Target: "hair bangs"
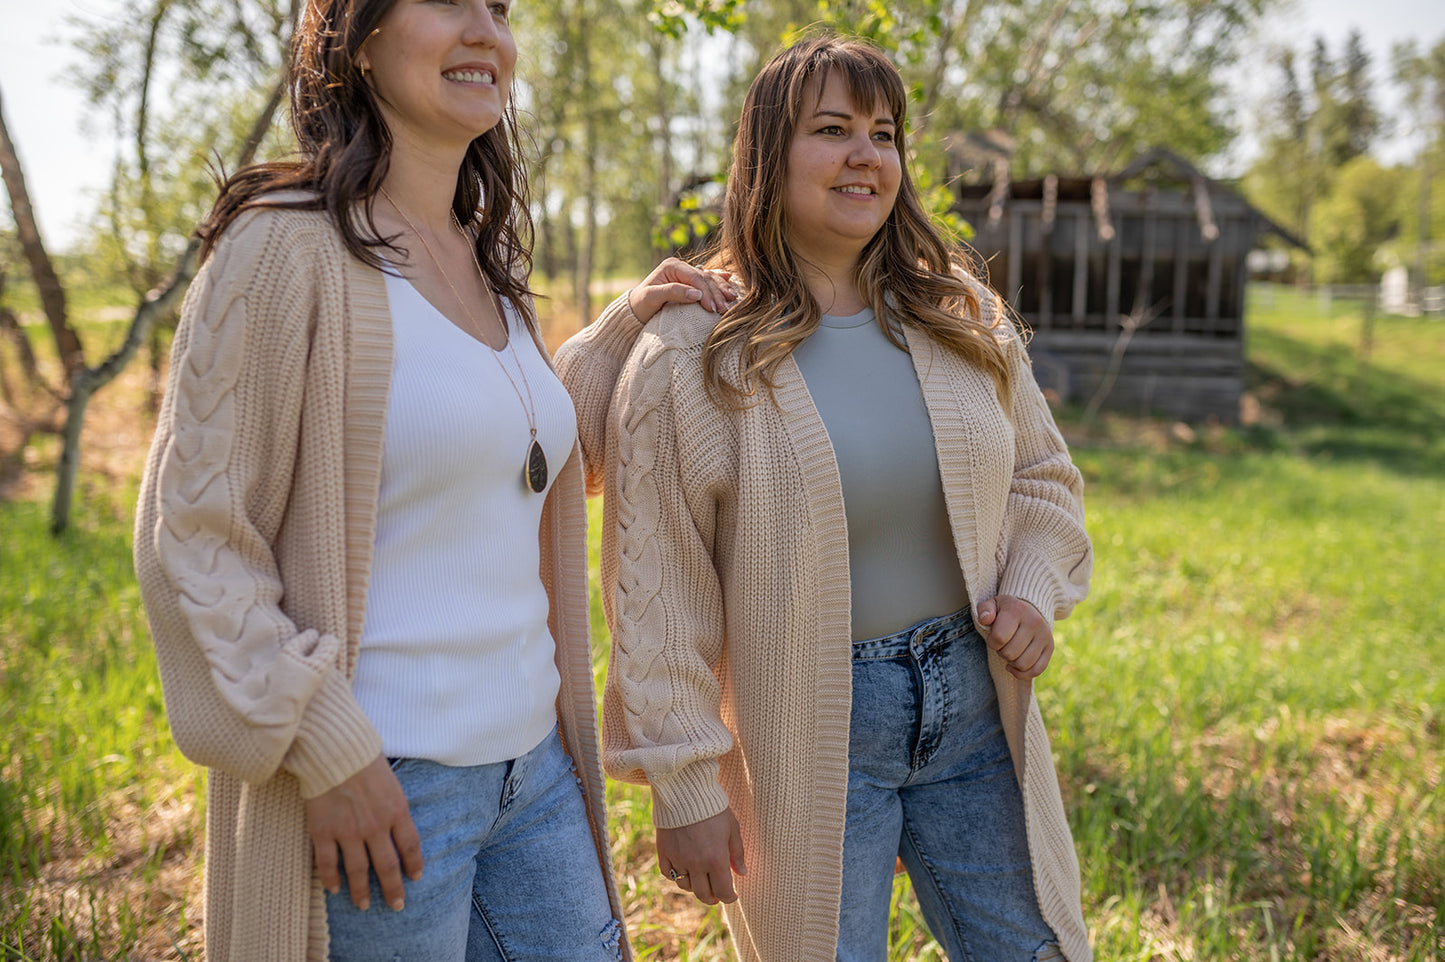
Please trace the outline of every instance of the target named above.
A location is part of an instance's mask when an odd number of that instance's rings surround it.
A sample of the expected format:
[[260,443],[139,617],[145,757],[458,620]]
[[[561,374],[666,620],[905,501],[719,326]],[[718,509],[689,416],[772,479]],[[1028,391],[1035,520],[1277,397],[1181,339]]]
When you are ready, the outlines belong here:
[[906,119],[907,97],[901,78],[896,69],[874,50],[859,46],[835,47],[820,51],[815,100],[819,96],[835,70],[842,80],[853,108],[869,112],[880,104],[886,107],[901,134]]

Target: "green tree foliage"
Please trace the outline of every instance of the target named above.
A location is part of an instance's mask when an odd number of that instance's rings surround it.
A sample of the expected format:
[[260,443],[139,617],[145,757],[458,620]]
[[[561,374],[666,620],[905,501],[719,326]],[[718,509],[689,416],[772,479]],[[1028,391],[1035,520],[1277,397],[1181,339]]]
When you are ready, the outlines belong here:
[[1263,151],[1244,177],[1244,187],[1253,202],[1273,220],[1302,238],[1307,236],[1311,209],[1319,192],[1318,183],[1326,175],[1318,151],[1310,148],[1312,109],[1299,78],[1294,51],[1282,49],[1274,57],[1279,95],[1269,106],[1262,137]]
[[1421,51],[1413,40],[1396,46],[1392,56],[1395,78],[1403,89],[1409,127],[1418,144],[1417,161],[1408,193],[1414,200],[1411,213],[1405,217],[1402,233],[1395,254],[1400,263],[1410,264],[1415,285],[1445,283],[1445,244],[1440,240],[1441,225],[1445,223],[1445,40],[1438,41],[1429,50]]
[[1321,159],[1328,169],[1337,169],[1368,151],[1381,127],[1380,117],[1373,103],[1373,94],[1368,72],[1370,59],[1358,30],[1352,30],[1347,38],[1344,50],[1339,58],[1332,59],[1322,38],[1317,38],[1312,52],[1310,69],[1316,107],[1309,132]]
[[[1314,263],[1316,281],[1362,280],[1370,276],[1373,252],[1398,226],[1397,217],[1379,215],[1371,190],[1359,180],[1370,165],[1350,165],[1367,156],[1383,126],[1369,75],[1370,59],[1358,30],[1350,32],[1339,57],[1332,56],[1323,38],[1315,37],[1305,66],[1293,49],[1280,49],[1273,55],[1280,93],[1267,107],[1261,132],[1262,151],[1243,178],[1245,193],[1257,207],[1321,254],[1325,247],[1331,252]],[[1335,223],[1333,218],[1353,215],[1358,218],[1350,225]],[[1337,183],[1347,168],[1353,170],[1349,184]],[[1297,266],[1305,266],[1309,259],[1296,251]],[[1367,225],[1376,231],[1367,238],[1359,234]],[[1367,209],[1371,215],[1361,221],[1357,216]],[[1369,247],[1370,256],[1361,255],[1362,245]]]
[[1331,189],[1319,202],[1314,212],[1312,240],[1316,254],[1316,280],[1322,283],[1369,283],[1377,279],[1383,265],[1377,256],[1382,245],[1398,232],[1407,205],[1404,188],[1409,179],[1407,173],[1399,168],[1386,169],[1370,156],[1357,156],[1341,166],[1333,179]]
[[939,98],[949,128],[1006,130],[1018,144],[1015,169],[1032,176],[1050,172],[1093,173],[1112,169],[1153,147],[1166,146],[1190,160],[1204,160],[1223,150],[1234,134],[1230,106],[1223,97],[1225,72],[1236,60],[1246,31],[1268,5],[1262,0],[1240,2],[1119,4],[1103,2],[1066,3],[1058,0],[1021,0],[1009,3],[979,3],[972,21],[964,25],[957,69],[944,74],[958,79],[957,93]]

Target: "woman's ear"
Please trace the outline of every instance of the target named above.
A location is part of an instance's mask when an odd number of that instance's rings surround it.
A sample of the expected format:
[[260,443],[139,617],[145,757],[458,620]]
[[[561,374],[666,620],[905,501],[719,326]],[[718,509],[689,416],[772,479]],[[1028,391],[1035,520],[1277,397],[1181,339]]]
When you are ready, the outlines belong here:
[[381,28],[378,26],[371,31],[358,47],[355,56],[355,65],[365,80],[371,69],[368,56],[365,52],[368,41],[380,32]]

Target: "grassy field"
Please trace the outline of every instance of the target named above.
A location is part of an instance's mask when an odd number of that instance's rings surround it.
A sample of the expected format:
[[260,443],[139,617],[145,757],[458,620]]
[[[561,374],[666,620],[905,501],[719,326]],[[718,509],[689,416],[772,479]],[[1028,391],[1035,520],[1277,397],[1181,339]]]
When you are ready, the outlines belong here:
[[[1445,321],[1379,319],[1365,364],[1358,310],[1265,288],[1251,297],[1251,422],[1231,429],[1107,419],[1084,428],[1064,418],[1089,485],[1086,500],[1098,557],[1092,597],[1059,630],[1059,652],[1039,687],[1083,870],[1086,910],[1100,960],[1445,960],[1445,381]],[[74,531],[57,542],[45,534],[51,443],[34,446],[0,513],[0,959],[199,959],[201,777],[172,747],[128,557],[137,454],[148,426],[125,413],[98,413]],[[638,957],[700,961],[727,959],[727,936],[716,911],[703,912],[656,877],[646,793],[611,785],[614,854]],[[894,960],[940,959],[900,878],[892,940]]]

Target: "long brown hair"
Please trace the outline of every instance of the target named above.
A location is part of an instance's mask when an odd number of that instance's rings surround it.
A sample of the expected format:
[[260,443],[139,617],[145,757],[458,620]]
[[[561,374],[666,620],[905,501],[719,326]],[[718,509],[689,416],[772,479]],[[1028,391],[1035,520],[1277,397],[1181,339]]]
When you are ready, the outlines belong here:
[[[736,273],[745,293],[712,330],[703,348],[707,387],[716,400],[740,405],[756,394],[759,383],[771,390],[778,365],[820,325],[821,310],[806,286],[800,266],[787,242],[788,228],[783,202],[789,149],[805,100],[819,98],[832,70],[843,78],[853,105],[867,109],[884,102],[894,120],[902,175],[896,202],[884,225],[862,250],[857,271],[858,287],[890,340],[904,348],[898,325],[914,325],[990,374],[1007,402],[1009,387],[1004,349],[994,330],[1002,314],[985,324],[965,254],[946,245],[925,211],[909,171],[905,138],[907,96],[900,73],[881,50],[863,41],[826,35],[806,40],[775,55],[752,82],[745,97],[728,178],[720,228],[707,265]],[[723,358],[736,349],[740,360],[737,382],[723,374]]]
[[[300,160],[256,164],[239,171],[225,181],[215,205],[198,230],[203,261],[227,227],[245,210],[261,206],[326,211],[352,255],[375,269],[384,267],[377,249],[392,245],[377,232],[370,206],[388,171],[392,140],[371,87],[365,81],[357,63],[358,51],[397,0],[309,0],[293,36],[288,77],[292,124],[300,150]],[[533,233],[513,100],[509,97],[500,122],[468,145],[451,207],[459,222],[473,229],[477,258],[491,287],[526,311]],[[303,190],[307,198],[282,201],[265,199],[263,195],[286,190]]]

